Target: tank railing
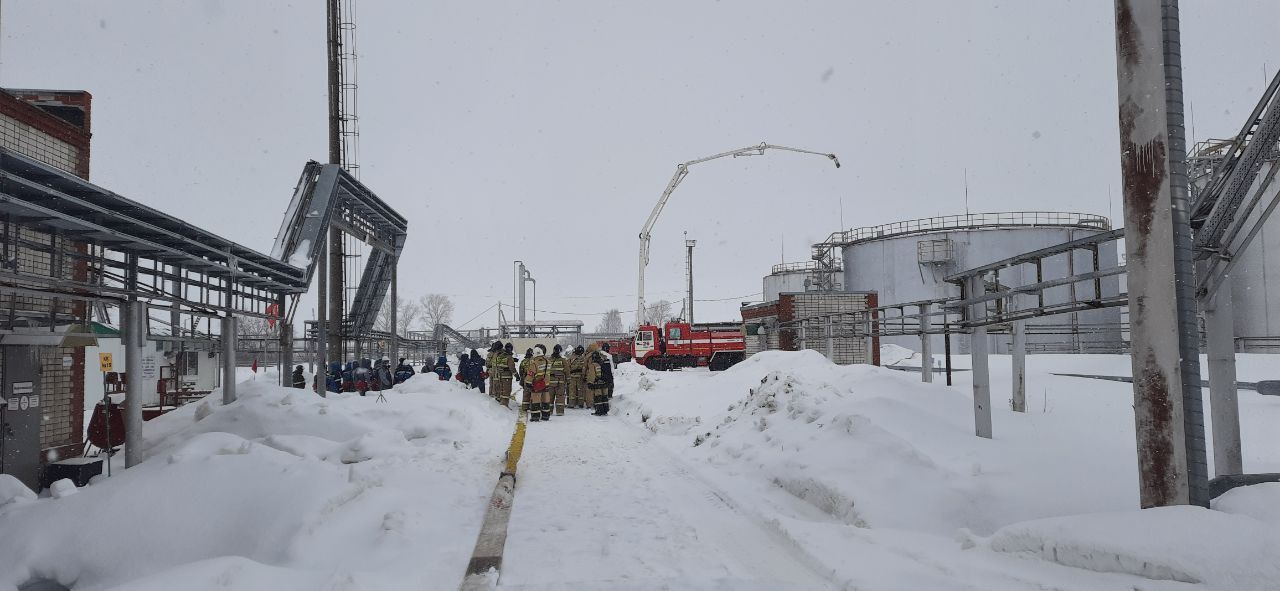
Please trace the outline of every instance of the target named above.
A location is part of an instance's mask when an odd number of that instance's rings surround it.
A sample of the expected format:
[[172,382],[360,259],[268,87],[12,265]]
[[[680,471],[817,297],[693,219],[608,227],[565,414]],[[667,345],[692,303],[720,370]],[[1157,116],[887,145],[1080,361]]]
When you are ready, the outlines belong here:
[[[818,261],[803,261],[801,262],[782,263],[773,265],[771,273],[773,274],[799,272],[812,272],[820,270]],[[837,262],[834,266],[834,271],[842,271],[842,262]]]
[[866,240],[937,231],[1007,226],[1067,226],[1106,231],[1111,229],[1110,222],[1105,216],[1066,212],[1036,211],[1019,211],[1015,212],[1002,212],[959,214],[901,221],[880,225],[857,228],[833,233],[822,245],[846,245]]

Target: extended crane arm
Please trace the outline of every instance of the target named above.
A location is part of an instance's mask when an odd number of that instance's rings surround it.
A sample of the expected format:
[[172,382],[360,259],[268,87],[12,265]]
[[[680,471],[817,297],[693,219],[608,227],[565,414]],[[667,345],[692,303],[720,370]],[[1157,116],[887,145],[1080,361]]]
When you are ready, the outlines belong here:
[[769,144],[764,142],[757,145],[720,153],[702,158],[688,161],[677,165],[675,173],[639,233],[640,242],[637,305],[636,311],[637,325],[643,324],[645,314],[644,291],[644,273],[649,260],[649,248],[651,231],[671,195],[687,175],[690,166],[726,157],[743,157],[761,155],[768,149],[780,150],[808,154],[813,154],[828,157],[839,169],[840,163],[836,155],[832,154]]

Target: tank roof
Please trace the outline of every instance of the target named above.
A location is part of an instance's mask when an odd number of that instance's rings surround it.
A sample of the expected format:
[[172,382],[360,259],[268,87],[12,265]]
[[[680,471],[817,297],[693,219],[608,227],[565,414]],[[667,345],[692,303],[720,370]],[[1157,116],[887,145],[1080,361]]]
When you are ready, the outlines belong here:
[[932,232],[998,228],[1029,227],[1063,227],[1106,231],[1111,229],[1110,220],[1104,216],[1080,213],[1037,211],[1020,211],[960,214],[908,220],[835,232],[822,243],[816,244],[814,248],[842,246],[891,237]]

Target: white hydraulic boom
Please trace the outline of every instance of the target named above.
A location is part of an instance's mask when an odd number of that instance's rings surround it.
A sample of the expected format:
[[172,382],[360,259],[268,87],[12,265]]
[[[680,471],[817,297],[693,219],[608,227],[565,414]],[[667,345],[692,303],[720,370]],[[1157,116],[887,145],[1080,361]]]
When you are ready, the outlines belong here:
[[649,261],[649,250],[651,231],[672,193],[687,175],[689,166],[725,157],[741,157],[761,155],[768,149],[819,155],[828,158],[839,168],[840,164],[836,155],[807,150],[768,144],[763,142],[757,145],[720,153],[682,163],[677,166],[676,171],[645,223],[639,235],[640,241],[638,281],[636,316],[638,326],[644,324],[645,316],[644,281],[645,269]]

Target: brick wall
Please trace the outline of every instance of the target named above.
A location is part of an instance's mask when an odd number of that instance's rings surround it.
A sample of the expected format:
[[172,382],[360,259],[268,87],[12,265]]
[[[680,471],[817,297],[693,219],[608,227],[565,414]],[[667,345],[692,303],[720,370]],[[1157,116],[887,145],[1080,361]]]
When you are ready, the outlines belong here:
[[[87,179],[89,174],[90,115],[91,96],[85,92],[65,91],[21,90],[0,92],[0,145],[54,167]],[[41,378],[41,415],[40,438],[43,461],[79,455],[83,440],[84,370],[84,348],[39,347]],[[19,245],[14,254],[21,272],[81,281],[87,280],[87,263],[67,257],[59,257],[42,249]],[[0,294],[0,309],[46,315],[56,306],[59,314],[85,319],[87,310],[83,304],[39,296]],[[16,226],[11,229],[20,242],[49,247],[56,251],[86,253],[88,246],[44,232]],[[39,288],[38,284],[9,280],[12,285]],[[64,367],[64,357],[71,357],[70,367]]]

